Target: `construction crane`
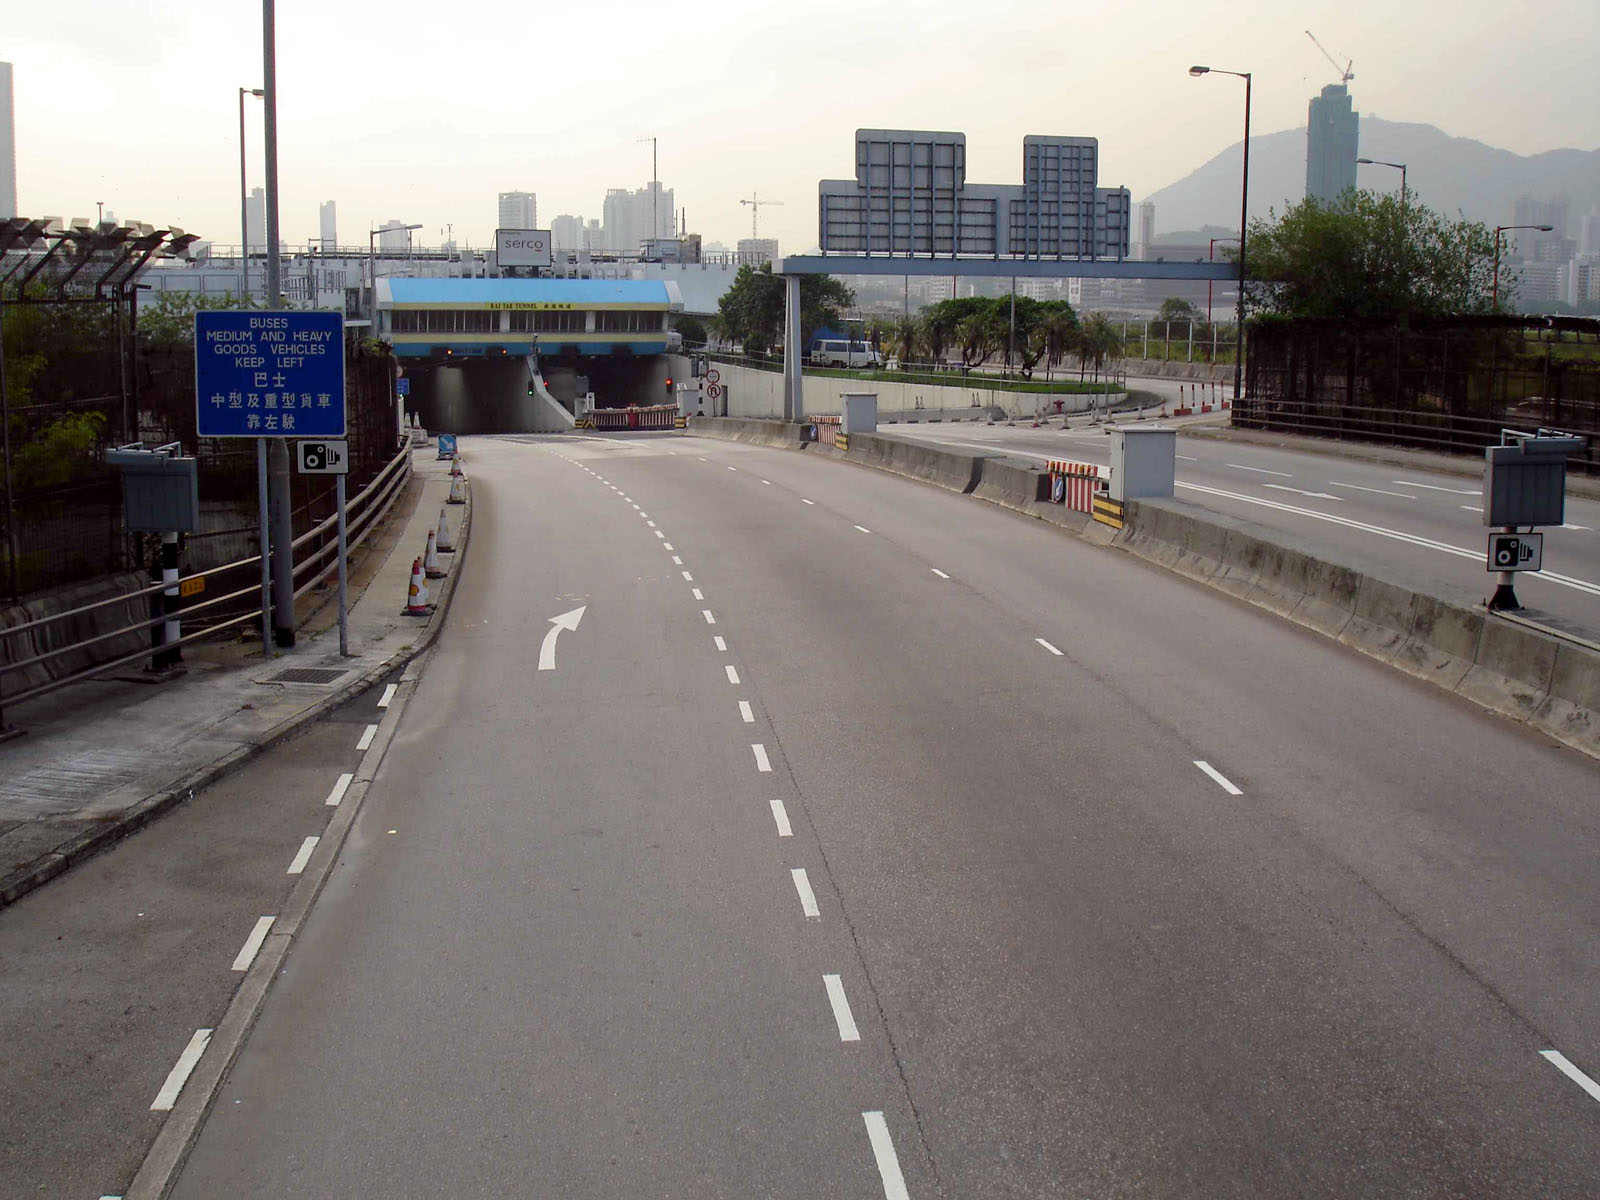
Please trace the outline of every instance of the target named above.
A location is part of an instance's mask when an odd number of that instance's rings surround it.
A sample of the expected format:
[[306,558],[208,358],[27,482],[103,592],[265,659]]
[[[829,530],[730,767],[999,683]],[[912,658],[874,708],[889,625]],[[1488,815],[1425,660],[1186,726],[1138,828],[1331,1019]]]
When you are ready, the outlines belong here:
[[1353,60],[1347,60],[1345,66],[1341,69],[1337,60],[1308,29],[1304,31],[1307,35],[1336,70],[1341,72],[1341,84],[1347,85],[1354,76],[1352,70]]
[[740,200],[741,205],[750,206],[752,210],[752,239],[758,238],[758,216],[760,208],[766,206],[783,206],[784,202],[778,201],[760,201],[757,193],[752,192],[752,198]]

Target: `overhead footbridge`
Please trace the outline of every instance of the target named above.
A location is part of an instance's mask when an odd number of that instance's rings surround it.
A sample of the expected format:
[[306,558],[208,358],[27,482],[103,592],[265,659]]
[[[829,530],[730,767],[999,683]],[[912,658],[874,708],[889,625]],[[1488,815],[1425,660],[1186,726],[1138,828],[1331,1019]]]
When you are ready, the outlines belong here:
[[652,405],[664,395],[670,373],[666,356],[678,339],[670,330],[670,314],[684,310],[676,284],[660,280],[508,279],[432,279],[391,277],[377,280],[376,306],[377,336],[391,345],[411,388],[407,406],[428,429],[459,433],[556,431],[574,427],[583,397],[592,392],[597,409]]

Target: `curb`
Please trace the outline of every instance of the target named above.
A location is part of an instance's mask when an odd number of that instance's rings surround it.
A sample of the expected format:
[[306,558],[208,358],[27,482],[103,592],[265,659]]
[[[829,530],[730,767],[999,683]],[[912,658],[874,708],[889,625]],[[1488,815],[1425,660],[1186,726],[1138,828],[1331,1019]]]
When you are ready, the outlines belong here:
[[321,697],[309,708],[280,722],[255,740],[190,773],[172,787],[142,799],[100,827],[85,832],[0,879],[0,910],[80,863],[111,847],[179,804],[194,798],[195,794],[233,773],[261,754],[288,739],[301,728],[325,715],[429,648],[443,624],[468,547],[473,504],[470,482],[467,487],[468,500],[458,535],[455,567],[444,582],[435,612],[410,649],[400,651]]

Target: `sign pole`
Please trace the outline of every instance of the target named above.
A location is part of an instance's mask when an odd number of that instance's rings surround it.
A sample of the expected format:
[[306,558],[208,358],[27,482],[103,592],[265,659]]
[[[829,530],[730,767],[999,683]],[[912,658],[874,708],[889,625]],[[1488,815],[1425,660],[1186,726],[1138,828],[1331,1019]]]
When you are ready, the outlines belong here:
[[264,656],[270,659],[272,655],[271,616],[271,573],[269,535],[269,512],[267,488],[267,438],[257,437],[258,492],[259,508],[262,602],[262,640]]
[[348,602],[347,537],[346,514],[346,476],[340,473],[335,478],[337,513],[337,535],[340,655],[349,658],[348,637]]

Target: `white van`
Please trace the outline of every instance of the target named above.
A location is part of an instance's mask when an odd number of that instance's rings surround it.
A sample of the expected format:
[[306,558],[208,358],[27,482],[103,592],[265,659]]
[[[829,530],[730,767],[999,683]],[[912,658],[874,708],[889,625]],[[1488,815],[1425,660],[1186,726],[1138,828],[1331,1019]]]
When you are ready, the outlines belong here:
[[869,342],[824,339],[817,342],[810,355],[810,361],[812,366],[847,368],[882,368],[882,356]]

